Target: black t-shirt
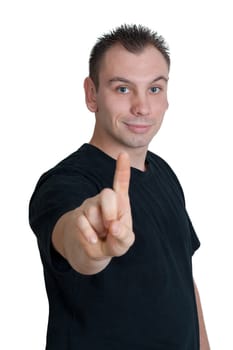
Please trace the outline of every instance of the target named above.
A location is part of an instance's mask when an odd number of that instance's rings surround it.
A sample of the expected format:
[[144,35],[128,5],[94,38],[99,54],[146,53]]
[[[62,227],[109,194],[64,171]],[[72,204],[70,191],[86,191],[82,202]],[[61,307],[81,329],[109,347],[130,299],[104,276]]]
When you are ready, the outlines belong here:
[[47,350],[138,350],[199,350],[199,338],[197,314],[192,275],[192,255],[200,244],[186,211],[183,192],[176,176],[166,162],[156,155],[148,151],[146,160],[148,169],[144,172],[132,167],[129,192],[133,219],[133,227],[136,241],[126,254],[120,257],[113,258],[105,270],[92,276],[82,275],[72,269],[66,260],[61,257],[53,248],[51,242],[51,233],[56,222],[62,214],[81,205],[84,200],[97,194],[104,188],[112,186],[116,161],[92,145],[86,144],[46,173],[40,178],[30,202],[30,224],[37,237],[44,270],[45,280],[49,303],[49,319],[47,335]]

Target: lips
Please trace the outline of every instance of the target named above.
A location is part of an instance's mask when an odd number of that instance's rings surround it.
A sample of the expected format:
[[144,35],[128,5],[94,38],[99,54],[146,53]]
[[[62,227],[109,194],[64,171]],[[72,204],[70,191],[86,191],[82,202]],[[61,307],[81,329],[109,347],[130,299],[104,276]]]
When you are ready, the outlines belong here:
[[150,124],[140,123],[142,124],[138,123],[128,123],[126,122],[124,123],[128,129],[132,132],[139,134],[145,133],[150,129],[152,125]]

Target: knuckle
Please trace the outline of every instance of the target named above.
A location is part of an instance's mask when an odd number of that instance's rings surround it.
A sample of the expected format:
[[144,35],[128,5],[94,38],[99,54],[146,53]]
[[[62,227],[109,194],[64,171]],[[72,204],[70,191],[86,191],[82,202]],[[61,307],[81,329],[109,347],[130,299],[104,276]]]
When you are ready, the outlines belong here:
[[127,231],[127,233],[125,235],[123,240],[126,247],[130,248],[134,243],[135,239],[135,236],[133,232],[131,231]]
[[82,208],[83,211],[89,206],[91,202],[91,198],[88,198],[84,200],[80,208]]
[[107,188],[103,189],[100,193],[100,198],[103,199],[106,197],[109,197],[114,195],[114,191],[113,190],[109,188]]
[[78,212],[75,218],[75,223],[77,228],[82,228],[83,226],[83,213],[79,212]]
[[94,260],[98,258],[98,253],[97,255],[96,249],[95,249],[89,245],[86,245],[84,248],[86,255],[90,260]]
[[134,244],[135,240],[135,235],[132,231],[130,238],[129,245],[130,247]]
[[85,208],[84,212],[86,216],[87,217],[89,218],[94,216],[96,213],[96,208],[91,202],[90,205],[89,205]]

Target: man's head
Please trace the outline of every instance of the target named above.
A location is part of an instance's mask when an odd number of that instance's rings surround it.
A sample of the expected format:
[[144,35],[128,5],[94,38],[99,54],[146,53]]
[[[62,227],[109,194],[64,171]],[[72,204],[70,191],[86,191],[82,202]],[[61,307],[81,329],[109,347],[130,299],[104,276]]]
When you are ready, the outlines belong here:
[[156,48],[162,55],[167,63],[169,70],[170,66],[170,59],[168,47],[164,39],[155,32],[146,27],[139,25],[123,25],[118,27],[109,33],[102,36],[98,40],[93,48],[91,52],[89,63],[89,75],[95,85],[96,90],[98,90],[99,84],[99,73],[102,60],[107,51],[114,46],[118,44],[124,47],[128,51],[132,53],[139,53],[144,50],[148,46],[152,46]]
[[168,106],[167,93],[167,84],[169,77],[169,71],[170,61],[167,47],[163,39],[144,27],[138,26],[122,26],[111,33],[103,36],[93,49],[90,61],[90,76],[85,79],[84,84],[86,103],[89,110],[95,114],[96,123],[91,143],[103,150],[114,157],[122,150],[139,154],[145,153],[150,142],[159,129]]

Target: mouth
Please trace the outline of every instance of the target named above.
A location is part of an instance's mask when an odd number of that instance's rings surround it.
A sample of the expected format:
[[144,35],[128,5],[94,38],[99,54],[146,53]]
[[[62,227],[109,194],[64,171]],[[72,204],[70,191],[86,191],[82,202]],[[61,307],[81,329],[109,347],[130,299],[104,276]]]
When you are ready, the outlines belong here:
[[142,134],[147,132],[152,126],[151,124],[139,123],[128,123],[126,122],[124,123],[128,129],[129,130],[134,133],[138,134]]

